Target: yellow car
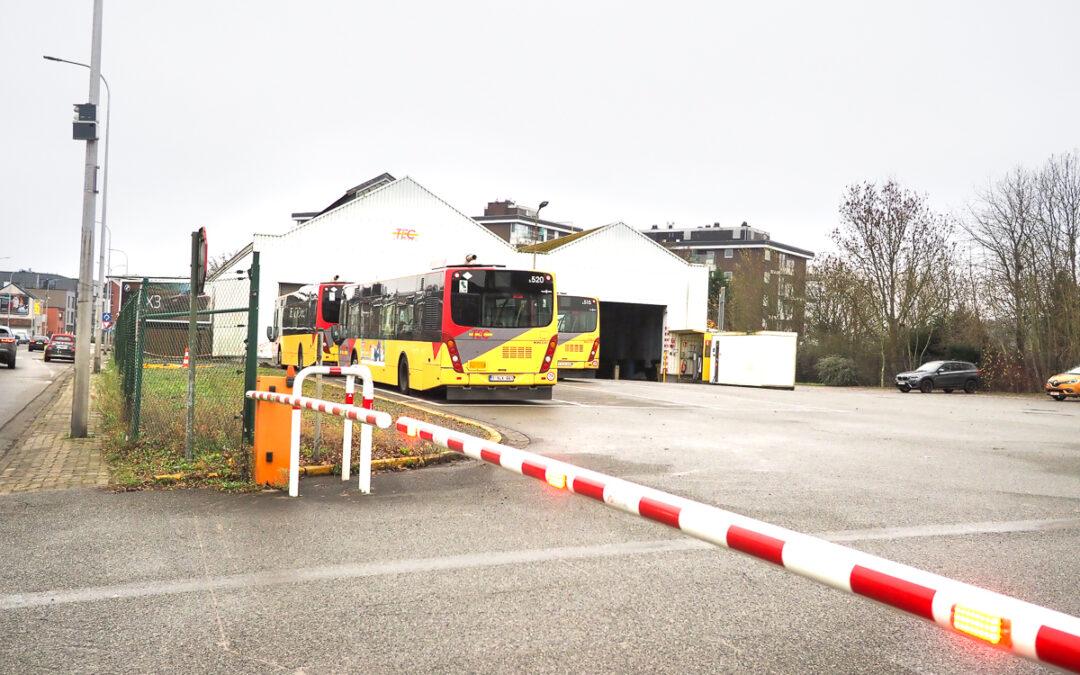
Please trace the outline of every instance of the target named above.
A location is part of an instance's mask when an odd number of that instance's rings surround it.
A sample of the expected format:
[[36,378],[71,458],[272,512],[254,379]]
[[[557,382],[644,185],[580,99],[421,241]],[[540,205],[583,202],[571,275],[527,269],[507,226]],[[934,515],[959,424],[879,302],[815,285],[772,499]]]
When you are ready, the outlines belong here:
[[1080,397],[1080,366],[1079,366],[1068,371],[1052,376],[1047,382],[1044,387],[1047,394],[1056,400],[1062,401],[1069,397]]

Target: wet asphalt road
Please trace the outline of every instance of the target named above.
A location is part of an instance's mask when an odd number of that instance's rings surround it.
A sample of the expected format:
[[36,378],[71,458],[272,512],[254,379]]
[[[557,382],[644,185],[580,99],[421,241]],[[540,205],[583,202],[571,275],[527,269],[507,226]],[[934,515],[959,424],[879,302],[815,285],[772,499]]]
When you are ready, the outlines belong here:
[[72,368],[71,362],[43,362],[43,352],[39,351],[29,352],[26,345],[19,345],[15,370],[0,365],[0,458],[18,437],[25,425],[19,414],[25,409],[52,383]]
[[[153,671],[316,672],[461,671],[748,672],[1037,672],[1039,666],[990,650],[858,597],[841,594],[734,552],[705,547],[670,530],[486,465],[466,461],[412,472],[375,475],[373,496],[362,497],[333,477],[306,479],[296,501],[275,494],[227,495],[199,491],[119,494],[74,491],[0,497],[0,671]],[[524,433],[530,449],[808,533],[819,533],[863,550],[1080,615],[1080,404],[1021,397],[947,395],[808,388],[788,392],[641,383],[567,382],[550,403],[445,407]]]

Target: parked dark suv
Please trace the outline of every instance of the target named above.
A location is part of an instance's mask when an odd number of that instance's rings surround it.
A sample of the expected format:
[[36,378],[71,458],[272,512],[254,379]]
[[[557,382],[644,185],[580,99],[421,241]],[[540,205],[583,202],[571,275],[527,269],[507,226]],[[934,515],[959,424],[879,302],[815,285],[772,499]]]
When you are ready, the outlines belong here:
[[931,393],[935,387],[941,389],[946,393],[950,393],[955,389],[961,389],[970,394],[975,392],[979,385],[979,372],[975,365],[967,362],[951,361],[931,361],[920,366],[916,370],[897,374],[894,382],[900,391],[905,393],[913,389],[918,389],[923,393]]
[[0,326],[0,361],[3,361],[8,367],[12,369],[16,367],[17,348],[18,344],[16,335],[7,326]]

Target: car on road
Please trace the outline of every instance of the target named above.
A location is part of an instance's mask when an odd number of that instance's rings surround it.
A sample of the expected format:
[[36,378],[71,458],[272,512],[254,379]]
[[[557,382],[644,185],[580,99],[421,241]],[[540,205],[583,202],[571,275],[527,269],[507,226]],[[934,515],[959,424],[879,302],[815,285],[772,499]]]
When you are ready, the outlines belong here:
[[45,349],[44,356],[44,361],[50,361],[56,359],[69,359],[74,361],[75,357],[75,337],[67,332],[54,335]]
[[940,388],[946,393],[961,389],[970,394],[978,390],[980,373],[973,363],[957,361],[932,361],[923,364],[913,371],[903,372],[896,375],[895,382],[898,389],[904,393],[917,389],[923,393],[930,393],[936,388]]
[[1080,397],[1080,366],[1062,373],[1057,374],[1051,377],[1044,385],[1045,392],[1055,400],[1062,401],[1070,397]]
[[30,337],[26,330],[15,329],[13,332],[17,340],[17,344],[28,344],[30,340]]
[[40,350],[42,351],[47,347],[49,340],[47,336],[41,335],[34,335],[31,339],[28,346],[28,351],[36,351]]
[[12,369],[16,367],[17,348],[18,346],[17,338],[11,329],[5,326],[0,326],[0,360]]

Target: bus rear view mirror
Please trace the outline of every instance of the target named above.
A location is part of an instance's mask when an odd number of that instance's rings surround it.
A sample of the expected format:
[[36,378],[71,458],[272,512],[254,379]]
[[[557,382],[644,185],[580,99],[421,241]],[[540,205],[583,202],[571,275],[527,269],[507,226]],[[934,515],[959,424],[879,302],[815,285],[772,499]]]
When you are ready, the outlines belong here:
[[277,339],[277,331],[276,327],[272,326],[266,326],[266,333],[268,340],[272,342]]

